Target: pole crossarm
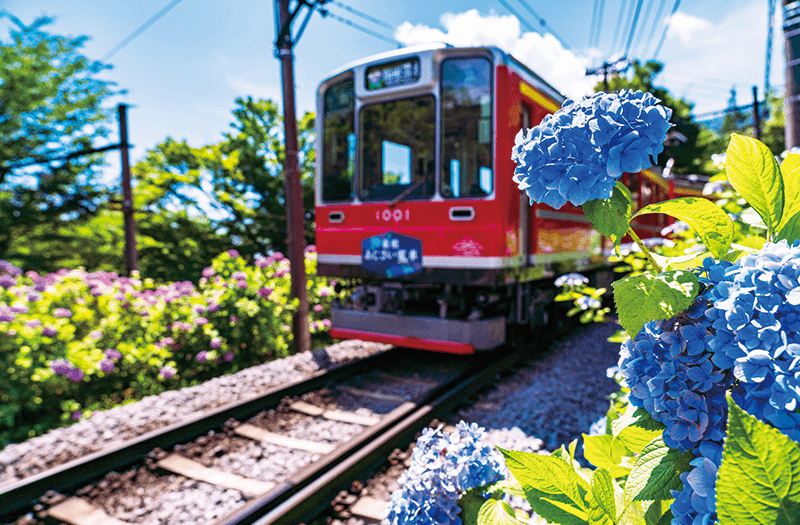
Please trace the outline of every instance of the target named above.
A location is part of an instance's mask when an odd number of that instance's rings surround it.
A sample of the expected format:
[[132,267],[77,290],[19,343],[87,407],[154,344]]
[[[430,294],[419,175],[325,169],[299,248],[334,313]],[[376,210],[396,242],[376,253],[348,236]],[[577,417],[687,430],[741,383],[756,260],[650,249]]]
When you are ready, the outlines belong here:
[[[274,43],[274,55],[279,58],[283,50],[287,49],[291,50],[294,42],[300,38],[315,8],[324,5],[328,0],[299,0],[294,10],[290,9],[287,17],[279,28],[278,34]],[[291,32],[292,25],[295,19],[304,7],[308,7],[308,11],[295,38],[292,37]]]

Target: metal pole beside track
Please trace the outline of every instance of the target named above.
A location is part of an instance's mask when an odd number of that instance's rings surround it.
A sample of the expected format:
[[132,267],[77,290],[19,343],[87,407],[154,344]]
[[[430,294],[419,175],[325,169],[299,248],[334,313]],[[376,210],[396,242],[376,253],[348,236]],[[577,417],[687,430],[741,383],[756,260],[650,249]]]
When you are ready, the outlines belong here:
[[125,243],[125,252],[127,271],[129,277],[133,271],[138,271],[138,258],[136,245],[134,212],[128,151],[127,122],[126,113],[128,106],[124,104],[118,104],[118,114],[120,134],[120,145],[122,173],[122,182],[123,196],[122,209],[124,217]]

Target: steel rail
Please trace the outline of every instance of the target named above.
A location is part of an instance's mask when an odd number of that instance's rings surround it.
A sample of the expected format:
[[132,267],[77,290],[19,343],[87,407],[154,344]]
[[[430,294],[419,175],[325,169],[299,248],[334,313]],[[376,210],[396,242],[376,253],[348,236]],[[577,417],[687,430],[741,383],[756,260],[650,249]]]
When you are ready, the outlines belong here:
[[286,397],[300,395],[323,387],[327,383],[341,380],[377,366],[393,358],[397,350],[392,349],[330,370],[316,371],[311,377],[294,382],[287,386],[276,387],[261,395],[232,403],[126,441],[118,446],[107,448],[0,488],[0,518],[11,517],[30,507],[48,490],[67,491],[84,485],[112,471],[134,464],[155,448],[167,449],[177,444],[195,439],[214,429],[221,427],[229,419],[246,419],[264,410],[277,406]]
[[437,387],[419,403],[405,403],[387,415],[381,423],[369,429],[329,455],[297,472],[280,486],[252,501],[244,507],[217,521],[214,525],[249,525],[296,524],[310,519],[318,515],[342,489],[347,488],[352,480],[362,478],[376,469],[395,448],[404,446],[412,441],[416,433],[428,425],[432,419],[442,417],[467,398],[495,380],[497,375],[520,361],[522,354],[507,347],[499,356],[498,352],[478,354],[464,359],[474,359],[474,363],[469,368],[468,372]]

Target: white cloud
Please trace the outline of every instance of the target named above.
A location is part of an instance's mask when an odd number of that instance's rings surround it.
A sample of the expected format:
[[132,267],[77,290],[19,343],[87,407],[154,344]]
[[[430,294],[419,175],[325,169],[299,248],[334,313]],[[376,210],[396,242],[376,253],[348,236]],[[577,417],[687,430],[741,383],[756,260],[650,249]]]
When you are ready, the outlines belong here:
[[511,54],[569,97],[578,98],[591,94],[597,79],[585,75],[589,59],[564,49],[560,43],[553,35],[547,34],[543,36],[532,32],[521,32],[519,20],[514,16],[503,16],[491,14],[482,17],[476,8],[462,13],[447,13],[441,16],[440,22],[445,31],[423,25],[416,25],[406,22],[399,26],[394,35],[397,40],[406,45],[415,45],[433,42],[445,42],[455,46],[496,46]]
[[279,85],[260,83],[255,82],[248,78],[226,74],[225,76],[226,84],[237,93],[237,96],[252,96],[253,98],[270,99],[274,101],[282,101],[282,93]]
[[707,20],[678,11],[669,18],[669,22],[668,37],[677,37],[685,45],[691,43],[696,35],[705,33],[712,29],[713,24]]

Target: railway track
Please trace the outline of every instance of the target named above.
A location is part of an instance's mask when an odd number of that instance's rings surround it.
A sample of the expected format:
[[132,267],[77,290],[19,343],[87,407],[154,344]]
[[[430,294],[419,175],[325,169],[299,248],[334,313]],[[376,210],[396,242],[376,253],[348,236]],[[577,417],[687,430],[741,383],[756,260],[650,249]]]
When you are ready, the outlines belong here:
[[[393,450],[410,442],[416,432],[488,384],[520,358],[509,347],[502,352],[468,357],[392,350],[313,377],[247,401],[231,405],[151,433],[0,488],[0,521],[23,524],[63,522],[75,525],[118,525],[122,523],[198,523],[235,524],[298,523],[311,518],[325,508],[349,483],[382,463]],[[226,489],[215,512],[232,507],[225,515],[171,516],[168,510],[151,510],[157,498],[195,500],[212,484]],[[261,474],[256,467],[265,463],[278,464],[288,457],[296,467]],[[232,451],[238,457],[250,455],[257,459],[253,465],[227,459]],[[324,429],[336,424],[339,438],[326,437]],[[320,439],[307,439],[316,432]]]

